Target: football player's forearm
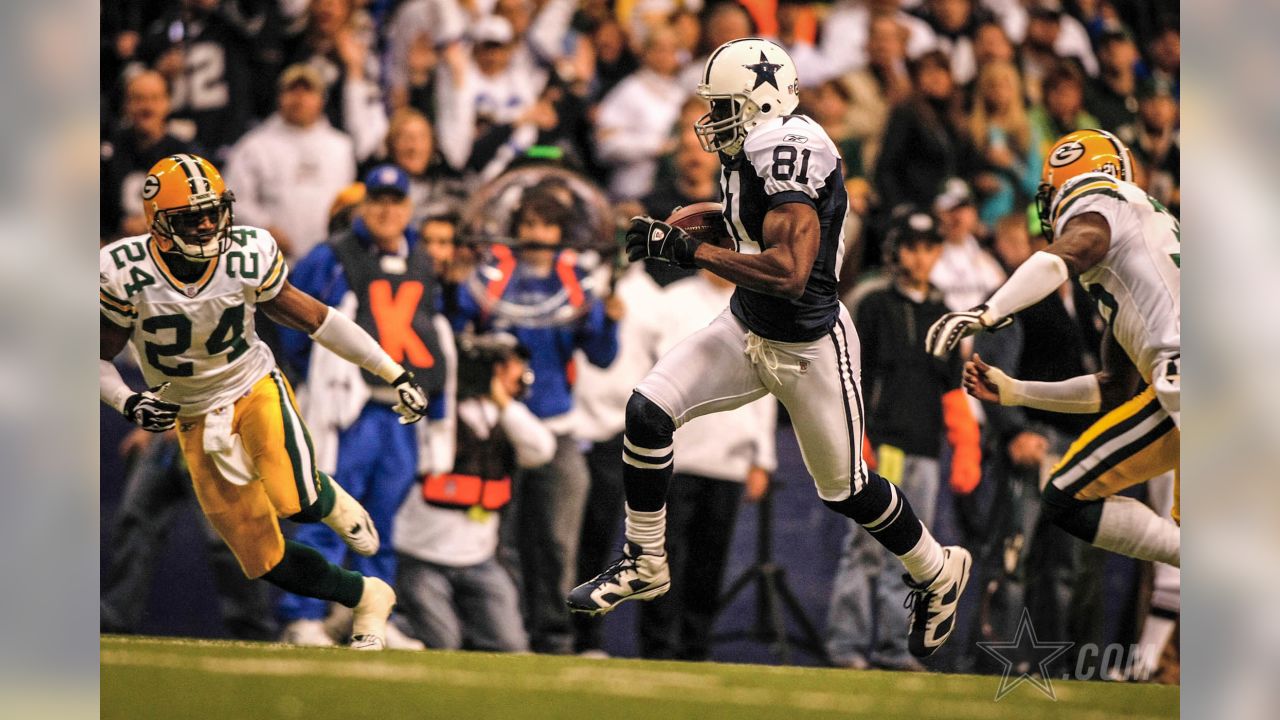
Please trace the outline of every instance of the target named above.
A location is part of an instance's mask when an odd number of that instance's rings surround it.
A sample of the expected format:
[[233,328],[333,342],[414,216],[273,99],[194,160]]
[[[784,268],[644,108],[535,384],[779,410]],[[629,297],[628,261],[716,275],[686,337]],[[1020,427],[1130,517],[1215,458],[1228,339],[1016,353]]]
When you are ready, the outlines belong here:
[[983,316],[984,324],[990,325],[1038,302],[1054,291],[1069,278],[1068,269],[1062,258],[1044,251],[1039,251],[1032,254],[992,296],[986,303],[987,309]]
[[100,359],[100,397],[103,402],[123,414],[125,402],[135,392],[125,383],[112,361]]
[[698,248],[695,256],[698,266],[707,269],[739,286],[755,291],[789,299],[798,299],[803,293],[808,273],[801,272],[791,258],[774,247],[757,255],[744,255],[734,251],[705,243]]
[[330,307],[324,321],[309,335],[313,340],[340,357],[378,376],[390,384],[404,373],[405,369],[385,352],[375,339],[347,316]]
[[1098,375],[1090,374],[1055,382],[1025,381],[1009,378],[1007,384],[1000,384],[1000,403],[1007,406],[1021,406],[1061,413],[1074,414],[1098,412],[1102,406],[1102,393]]

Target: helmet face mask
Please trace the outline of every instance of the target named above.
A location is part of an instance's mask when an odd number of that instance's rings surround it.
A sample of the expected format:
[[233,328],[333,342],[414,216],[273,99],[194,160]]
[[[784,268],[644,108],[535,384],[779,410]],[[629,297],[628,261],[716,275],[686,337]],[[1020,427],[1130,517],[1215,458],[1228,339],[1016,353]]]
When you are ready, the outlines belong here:
[[204,158],[187,154],[176,154],[162,159],[153,166],[143,185],[142,193],[144,210],[149,230],[156,239],[165,241],[161,250],[180,254],[190,260],[201,262],[212,260],[230,248],[234,196],[226,187],[218,170]]
[[703,73],[703,82],[698,85],[695,94],[711,103],[711,109],[693,126],[704,151],[736,155],[741,149],[747,133],[760,123],[792,112],[798,103],[798,80],[794,63],[783,48],[772,42],[758,38],[743,38],[726,43],[715,50],[709,57]]

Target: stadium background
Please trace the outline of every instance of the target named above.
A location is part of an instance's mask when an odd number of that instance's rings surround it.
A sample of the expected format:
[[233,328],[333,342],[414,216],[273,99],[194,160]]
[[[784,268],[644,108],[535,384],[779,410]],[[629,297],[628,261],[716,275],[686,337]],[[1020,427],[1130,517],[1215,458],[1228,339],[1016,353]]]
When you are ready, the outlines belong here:
[[[779,427],[779,478],[784,481],[775,509],[775,543],[779,560],[812,618],[821,626],[829,594],[830,580],[845,530],[844,523],[812,500],[812,490],[787,427]],[[193,516],[175,526],[159,567],[144,632],[215,637],[221,635],[211,585],[200,555],[201,537]],[[130,57],[121,54],[121,37],[135,31],[141,39],[163,22],[176,3],[124,2],[103,7],[103,138],[116,134],[121,118],[121,79],[130,72]],[[1177,23],[1177,4],[1132,2],[1080,2],[1058,7],[1053,3],[1038,4],[1047,12],[1065,12],[1087,31],[1093,43],[1121,27],[1145,53],[1144,64],[1151,68],[1150,46],[1161,34],[1162,23]],[[1136,564],[1117,558],[1107,559],[1107,640],[1126,641],[1131,630]],[[116,449],[125,428],[123,421],[103,411],[101,449],[103,560],[112,551],[107,529],[118,499],[123,473]],[[754,560],[755,509],[749,508],[740,516],[727,577],[732,578]],[[229,104],[251,108],[241,120],[246,128],[271,108],[274,82],[268,77],[252,90],[229,97]],[[630,609],[610,617],[609,650],[615,654],[632,655]],[[773,657],[756,644],[737,644],[717,649],[716,659],[769,662]],[[248,13],[306,11],[302,3],[243,3],[226,3]],[[949,504],[945,500],[940,507],[937,534],[946,543],[960,538]],[[822,46],[822,18],[837,9],[817,4],[803,7],[812,24],[813,36]],[[752,16],[760,31],[777,22],[777,10],[768,3],[752,3]],[[392,16],[396,3],[372,2],[365,9],[373,28],[386,29],[377,22]],[[226,152],[238,137],[197,137],[215,158]],[[745,597],[725,615],[734,619],[754,617],[754,611],[744,611],[752,599]],[[269,47],[258,47],[254,56],[263,66],[280,68]],[[877,208],[873,196],[867,215],[868,232],[874,237]],[[905,3],[911,12],[926,13],[931,2]],[[680,7],[659,2],[643,6],[671,10]],[[583,13],[598,12],[600,3],[585,3]],[[709,6],[691,14],[706,18],[713,9]],[[286,27],[283,15],[267,21]],[[636,28],[634,11],[624,29]],[[174,117],[183,121],[183,108],[175,108]],[[104,227],[103,238],[113,236],[116,230]],[[386,99],[393,97],[392,88],[383,86]],[[718,630],[734,630],[732,623],[724,623]],[[691,65],[701,54],[689,51]],[[874,263],[876,252],[868,251],[865,256]],[[1012,3],[995,3],[1007,12]],[[874,177],[866,177],[874,194]],[[378,150],[364,160],[374,162]],[[380,57],[375,42],[372,57]]]

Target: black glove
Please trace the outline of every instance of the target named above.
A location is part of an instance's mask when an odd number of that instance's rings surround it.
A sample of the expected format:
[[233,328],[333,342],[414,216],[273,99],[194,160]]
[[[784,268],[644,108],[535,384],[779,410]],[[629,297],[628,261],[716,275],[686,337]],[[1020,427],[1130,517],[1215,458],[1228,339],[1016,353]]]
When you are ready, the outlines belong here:
[[406,371],[394,381],[393,385],[398,392],[399,402],[393,409],[400,414],[400,424],[409,424],[417,422],[425,416],[428,403],[426,394],[422,387],[415,381],[412,372]]
[[168,386],[166,382],[140,393],[133,394],[126,399],[122,413],[134,424],[150,432],[164,432],[174,427],[180,405],[162,400],[159,396]]
[[695,238],[682,229],[646,216],[632,218],[630,227],[626,235],[626,247],[629,260],[633,262],[647,258],[651,258],[686,268],[695,268],[694,255],[702,241]]

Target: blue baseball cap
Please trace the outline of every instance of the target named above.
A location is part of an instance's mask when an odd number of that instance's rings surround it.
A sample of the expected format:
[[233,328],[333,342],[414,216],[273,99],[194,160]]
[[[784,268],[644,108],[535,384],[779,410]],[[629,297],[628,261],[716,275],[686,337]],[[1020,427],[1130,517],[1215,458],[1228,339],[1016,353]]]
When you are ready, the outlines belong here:
[[373,168],[366,176],[364,182],[367,195],[395,194],[405,198],[409,193],[409,178],[406,172],[394,164],[383,164]]

